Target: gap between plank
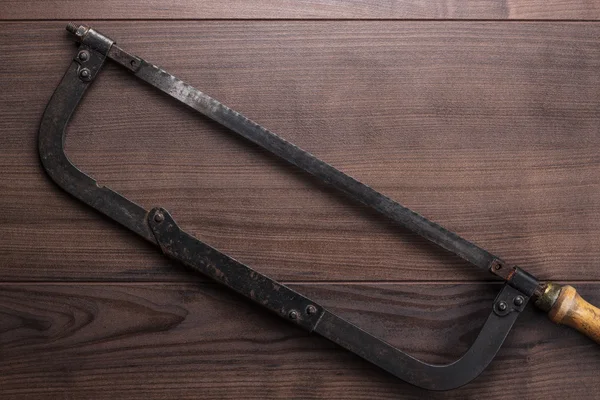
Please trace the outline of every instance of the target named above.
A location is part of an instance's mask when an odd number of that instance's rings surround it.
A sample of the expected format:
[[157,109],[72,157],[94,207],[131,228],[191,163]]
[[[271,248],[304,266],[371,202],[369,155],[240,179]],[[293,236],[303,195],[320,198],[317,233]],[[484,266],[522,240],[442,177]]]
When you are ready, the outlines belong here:
[[97,22],[167,22],[171,21],[176,22],[197,21],[218,22],[222,21],[261,22],[279,22],[283,21],[298,22],[366,22],[370,21],[377,22],[392,22],[396,21],[401,22],[457,22],[461,23],[468,22],[500,22],[507,23],[511,22],[520,23],[598,23],[600,20],[596,19],[467,19],[445,18],[434,19],[434,18],[425,19],[415,18],[143,18],[139,19],[125,18],[105,18],[91,19],[83,18],[38,19],[34,18],[30,19],[4,19],[0,18],[0,22],[69,22],[74,21]]
[[[73,285],[73,284],[96,286],[103,285],[126,286],[180,285],[185,284],[224,286],[218,282],[202,281],[130,281],[80,281],[74,280],[72,281],[0,281],[0,286],[53,285]],[[286,285],[318,286],[333,285],[342,285],[346,286],[351,285],[376,285],[380,286],[403,285],[485,285],[491,284],[499,286],[503,282],[496,280],[490,280],[488,281],[313,281],[282,281],[278,283]],[[567,281],[560,281],[561,284],[578,285],[583,284],[600,285],[600,280],[569,280]]]

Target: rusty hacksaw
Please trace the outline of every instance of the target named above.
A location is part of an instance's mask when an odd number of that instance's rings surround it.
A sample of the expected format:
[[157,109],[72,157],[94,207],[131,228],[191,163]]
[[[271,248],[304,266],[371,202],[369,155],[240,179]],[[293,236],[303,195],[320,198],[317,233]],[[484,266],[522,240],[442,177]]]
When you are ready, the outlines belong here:
[[[301,328],[324,337],[407,382],[431,390],[446,390],[464,385],[479,375],[493,359],[519,315],[530,301],[549,315],[552,321],[572,326],[600,344],[600,310],[581,299],[574,288],[549,282],[542,282],[523,269],[507,262],[356,180],[154,65],[118,47],[113,40],[89,27],[70,24],[66,27],[79,43],[79,48],[44,112],[39,131],[39,152],[42,163],[49,176],[65,191],[157,246],[166,255],[222,284]],[[65,129],[74,111],[107,59],[130,71],[133,75],[264,149],[303,170],[362,204],[373,209],[415,233],[504,281],[504,285],[491,306],[490,314],[473,344],[460,359],[450,364],[438,365],[420,361],[340,317],[311,299],[237,261],[182,230],[168,211],[160,207],[147,210],[107,187],[102,186],[71,163],[64,151]]]

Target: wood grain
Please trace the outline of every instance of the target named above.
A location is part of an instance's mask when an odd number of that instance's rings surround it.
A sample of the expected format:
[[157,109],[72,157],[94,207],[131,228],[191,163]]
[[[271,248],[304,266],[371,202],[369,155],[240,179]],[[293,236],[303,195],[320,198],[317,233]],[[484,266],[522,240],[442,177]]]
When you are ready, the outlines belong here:
[[[160,65],[348,173],[419,212],[543,278],[562,280],[599,280],[600,190],[599,48],[599,24],[511,23],[280,22],[139,22],[100,22],[93,25],[115,38],[126,49]],[[158,205],[168,208],[183,228],[264,273],[285,281],[349,281],[480,280],[487,276],[347,200],[136,81],[110,64],[91,88],[68,131],[67,153],[84,171],[146,207]],[[29,31],[27,23],[0,24],[1,43],[0,86],[4,87],[0,103],[1,188],[0,221],[4,231],[0,246],[2,280],[183,280],[186,274],[147,245],[68,196],[45,177],[36,155],[36,131],[42,111],[74,51],[61,22],[46,22]]]
[[561,288],[558,298],[552,308],[548,313],[549,319],[558,324],[563,324],[573,328],[600,344],[600,309],[583,299],[579,294],[576,289],[569,285],[566,285]]
[[[151,2],[13,0],[0,2],[0,227],[0,399],[336,398],[477,399],[598,398],[599,351],[591,340],[552,323],[529,307],[491,366],[476,381],[456,391],[432,394],[409,386],[321,338],[311,336],[172,263],[148,245],[66,195],[45,177],[37,159],[36,135],[40,114],[76,49],[64,31],[65,19],[86,20],[133,52],[161,66],[361,180],[544,279],[575,281],[599,279],[600,196],[599,25],[594,23],[471,21],[476,19],[595,20],[600,16],[598,3],[585,1],[323,1],[203,1]],[[184,228],[260,271],[284,281],[353,322],[418,357],[431,362],[449,362],[469,348],[500,286],[476,283],[489,277],[360,207],[128,77],[126,73],[109,64],[93,86],[70,126],[66,149],[75,162],[100,181],[146,206],[165,205]],[[579,292],[593,304],[600,303],[598,283],[575,283]],[[417,19],[466,19],[470,21],[409,21]]]
[[[179,284],[5,284],[0,290],[0,382],[3,398],[182,398],[353,398],[462,399],[489,398],[593,398],[600,388],[596,377],[600,362],[600,355],[594,342],[550,323],[543,314],[529,308],[520,319],[492,365],[470,385],[454,391],[442,393],[424,392],[394,378],[319,337],[312,337],[213,285]],[[395,345],[431,362],[446,362],[457,357],[469,347],[486,316],[499,285],[341,285],[319,284],[293,287],[320,301],[341,315]],[[581,285],[580,290],[593,301],[600,301],[596,285]]]
[[389,1],[367,0],[344,0],[340,1],[318,0],[229,0],[225,1],[213,0],[195,1],[189,0],[167,1],[147,1],[137,0],[125,2],[114,0],[93,1],[89,0],[62,0],[53,2],[50,8],[45,0],[5,0],[0,3],[0,19],[6,20],[39,19],[132,19],[299,19],[487,19],[500,20],[513,19],[592,20],[600,18],[600,7],[597,2],[582,0],[550,0],[546,1],[506,0],[477,0],[463,1],[441,0],[393,0]]

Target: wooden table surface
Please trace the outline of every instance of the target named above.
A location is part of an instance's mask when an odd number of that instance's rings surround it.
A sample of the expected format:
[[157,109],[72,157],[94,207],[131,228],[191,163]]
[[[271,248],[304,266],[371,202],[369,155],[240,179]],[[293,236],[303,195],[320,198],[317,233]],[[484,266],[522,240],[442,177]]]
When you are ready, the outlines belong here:
[[[494,362],[479,378],[461,389],[436,394],[411,387],[319,337],[312,337],[165,258],[154,248],[60,190],[42,171],[35,146],[41,113],[77,48],[63,29],[69,19],[92,25],[117,41],[122,47],[160,66],[360,180],[543,279],[573,283],[588,300],[600,304],[600,22],[600,2],[580,0],[428,1],[226,0],[152,2],[12,0],[0,2],[0,349],[0,399],[181,399],[185,398],[478,399],[600,399],[600,347],[572,330],[552,325],[543,314],[529,308],[521,317]],[[474,340],[500,286],[495,280],[358,205],[148,87],[109,63],[90,89],[70,125],[66,148],[71,159],[94,178],[148,208],[159,205],[169,209],[182,227],[217,248],[308,295],[353,322],[418,357],[431,362],[448,362],[459,357]]]

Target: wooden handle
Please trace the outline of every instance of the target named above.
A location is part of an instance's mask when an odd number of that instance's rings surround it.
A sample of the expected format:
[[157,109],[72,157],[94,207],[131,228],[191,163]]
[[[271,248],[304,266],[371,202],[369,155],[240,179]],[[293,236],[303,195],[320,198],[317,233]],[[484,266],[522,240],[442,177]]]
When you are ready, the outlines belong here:
[[547,295],[555,298],[548,312],[549,319],[558,324],[563,324],[572,327],[590,338],[600,344],[600,309],[592,305],[586,301],[577,293],[575,288],[567,285],[562,287],[549,283],[550,289],[547,289],[542,297]]

